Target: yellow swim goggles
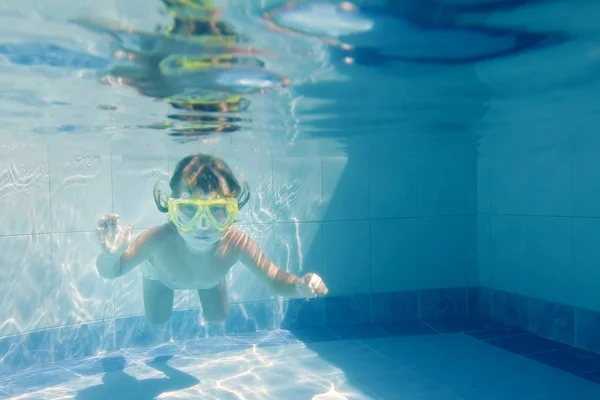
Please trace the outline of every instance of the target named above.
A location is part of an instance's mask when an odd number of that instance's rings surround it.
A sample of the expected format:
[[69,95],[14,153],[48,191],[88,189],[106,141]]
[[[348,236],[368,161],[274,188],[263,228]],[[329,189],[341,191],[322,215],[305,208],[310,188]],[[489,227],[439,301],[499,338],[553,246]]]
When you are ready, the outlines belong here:
[[223,231],[233,224],[238,214],[239,210],[237,200],[233,198],[197,199],[183,199],[169,198],[167,203],[169,219],[181,230],[187,232],[192,231],[201,217],[219,231]]

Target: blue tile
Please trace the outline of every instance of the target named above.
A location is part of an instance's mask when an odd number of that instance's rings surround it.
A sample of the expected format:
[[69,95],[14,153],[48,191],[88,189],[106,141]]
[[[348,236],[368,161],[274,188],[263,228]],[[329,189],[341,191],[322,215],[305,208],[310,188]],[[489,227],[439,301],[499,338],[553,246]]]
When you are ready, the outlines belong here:
[[510,326],[514,326],[525,330],[529,330],[529,300],[527,297],[502,291],[494,290],[493,295],[493,319],[499,322]]
[[7,377],[0,380],[0,387],[6,392],[13,396],[22,394],[42,389],[47,387],[54,386],[78,379],[80,377],[72,372],[58,366],[53,366],[49,367],[31,370]]
[[596,353],[600,353],[600,312],[577,308],[575,308],[577,325],[576,327],[577,347],[592,351]]
[[524,331],[518,328],[512,327],[506,327],[507,328],[475,331],[464,332],[467,335],[473,337],[480,340],[485,340],[489,339],[500,338],[510,336],[520,335],[525,333]]
[[[467,267],[466,240],[466,230],[468,217],[464,215],[449,215],[447,216],[437,216],[424,218],[420,217],[418,224],[418,277],[419,287],[423,289],[452,288],[464,288],[467,283],[466,265]],[[466,315],[466,292],[464,298],[465,307],[462,315]],[[447,232],[452,232],[451,236]]]
[[129,317],[118,318],[114,320],[115,328],[115,348],[118,349],[133,347],[143,347],[167,342],[170,338],[170,322],[163,325],[154,325],[149,322],[145,316],[127,316]]
[[483,318],[445,318],[443,319],[428,319],[422,321],[437,331],[441,333],[461,332],[472,331],[479,331],[484,330],[499,329],[504,328],[502,324]]
[[376,323],[381,322],[395,322],[407,320],[418,320],[418,301],[419,291],[405,291],[381,293],[371,293],[372,320]]
[[532,298],[529,300],[530,310],[530,330],[535,334],[572,345],[574,344],[574,309],[573,307]]
[[377,326],[372,324],[352,324],[348,325],[330,325],[329,327],[332,332],[338,337],[343,340],[360,339],[383,337],[388,336],[386,332]]
[[317,327],[307,328],[300,329],[283,330],[279,333],[290,343],[296,343],[301,342],[305,343],[329,341],[340,340],[328,327],[322,326]]
[[477,288],[478,297],[477,306],[478,306],[476,315],[480,317],[488,318],[492,318],[493,314],[492,299],[493,294],[493,290],[486,287],[481,286]]
[[199,339],[186,340],[178,342],[178,345],[186,352],[193,356],[198,356],[214,354],[239,350],[239,347],[232,342],[227,336],[216,336],[215,337],[211,337]]
[[543,338],[533,334],[526,333],[524,334],[504,337],[485,340],[485,342],[508,351],[521,355],[525,355],[542,352],[567,348],[570,346],[549,339]]
[[434,134],[420,135],[420,149],[418,159],[418,212],[420,216],[464,215],[466,211],[466,171],[467,167],[466,144],[468,139],[466,135],[459,136],[438,133]]
[[249,303],[231,304],[229,315],[224,326],[226,335],[257,332],[275,329],[277,320],[280,312],[280,304],[277,302],[259,302],[255,303]]
[[51,359],[52,334],[50,330],[44,330],[13,336],[0,338],[0,375],[12,374],[31,367],[44,365],[49,363]]
[[290,299],[284,302],[284,313],[281,325],[281,329],[289,329],[304,328],[316,326],[321,326],[325,324],[324,303],[323,297],[318,299]]
[[479,287],[467,287],[467,316],[472,317],[479,317]]
[[52,337],[54,352],[54,361],[59,361],[73,359],[78,359],[95,356],[101,353],[111,352],[115,350],[114,335],[114,325],[113,321],[103,321],[99,322],[85,323],[74,326],[59,327],[52,330]]
[[121,353],[114,353],[109,355],[100,357],[94,357],[78,360],[68,360],[57,362],[57,365],[62,367],[79,375],[86,376],[99,374],[105,372],[122,370],[131,363]]
[[228,336],[231,342],[241,349],[245,349],[255,347],[280,346],[289,343],[286,339],[276,331],[266,331],[264,332],[245,333]]
[[423,290],[420,292],[421,314],[421,319],[443,318],[458,317],[463,317],[467,315],[467,294],[465,288],[447,288],[443,289],[435,289]]
[[367,323],[371,321],[370,308],[370,296],[367,294],[355,294],[357,295],[352,295],[336,297],[325,297],[325,317],[327,325],[335,325],[361,323]]
[[175,340],[182,340],[214,336],[220,336],[224,335],[224,328],[223,323],[217,324],[209,324],[202,320],[201,308],[191,308],[193,309],[175,310],[173,311],[171,319],[171,326],[172,338]]
[[580,373],[594,371],[600,371],[600,356],[577,348],[568,348],[559,350],[539,353],[528,355],[529,358],[561,370],[571,373]]
[[391,323],[378,323],[377,326],[391,336],[401,336],[424,335],[437,334],[437,332],[427,325],[421,321],[403,321],[405,322]]

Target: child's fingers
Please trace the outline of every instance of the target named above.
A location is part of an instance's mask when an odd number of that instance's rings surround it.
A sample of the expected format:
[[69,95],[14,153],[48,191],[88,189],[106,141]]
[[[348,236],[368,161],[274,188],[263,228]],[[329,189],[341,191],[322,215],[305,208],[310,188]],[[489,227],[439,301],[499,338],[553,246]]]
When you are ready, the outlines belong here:
[[132,233],[132,229],[131,226],[127,226],[121,229],[120,229],[117,235],[116,239],[116,243],[118,247],[128,244],[131,238]]
[[115,214],[107,214],[100,219],[98,225],[106,226],[109,225],[118,225],[119,221],[119,215]]
[[105,242],[104,241],[105,236],[104,233],[104,228],[99,226],[100,227],[97,227],[95,231],[98,238],[101,243]]

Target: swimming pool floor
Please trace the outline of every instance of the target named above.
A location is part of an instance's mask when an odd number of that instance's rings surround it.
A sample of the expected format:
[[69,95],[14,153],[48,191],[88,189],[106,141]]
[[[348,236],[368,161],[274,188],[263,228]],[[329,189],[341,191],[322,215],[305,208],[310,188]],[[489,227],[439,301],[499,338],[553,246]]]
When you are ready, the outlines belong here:
[[98,399],[103,398],[136,400],[155,399],[293,399],[335,400],[347,399],[468,400],[600,399],[600,357],[565,345],[508,327],[475,326],[470,321],[442,320],[427,323],[415,322],[387,326],[365,325],[331,328],[324,327],[294,332],[278,331],[206,338],[169,343],[146,349],[128,349],[86,360],[60,362],[47,367],[0,378],[0,398],[37,399]]

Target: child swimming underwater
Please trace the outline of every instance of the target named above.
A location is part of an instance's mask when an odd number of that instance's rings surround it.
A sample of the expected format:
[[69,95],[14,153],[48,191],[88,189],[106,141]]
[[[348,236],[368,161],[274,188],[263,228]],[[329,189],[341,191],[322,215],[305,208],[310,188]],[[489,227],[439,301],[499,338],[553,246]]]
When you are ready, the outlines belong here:
[[97,258],[97,271],[103,278],[112,279],[122,276],[139,265],[143,276],[143,297],[145,313],[150,322],[160,324],[169,321],[173,306],[174,290],[197,290],[205,320],[212,323],[222,322],[228,315],[228,303],[226,274],[239,261],[270,287],[277,295],[299,298],[308,298],[327,295],[328,289],[320,277],[312,272],[299,277],[279,269],[265,254],[252,238],[232,226],[239,210],[249,200],[249,193],[234,176],[227,164],[219,158],[203,154],[195,154],[183,158],[177,165],[170,181],[171,196],[167,199],[162,198],[160,191],[155,187],[154,198],[159,210],[168,214],[169,222],[143,232],[135,241],[131,241],[131,227],[120,227],[118,215],[110,214],[100,219],[96,230],[103,250]]

